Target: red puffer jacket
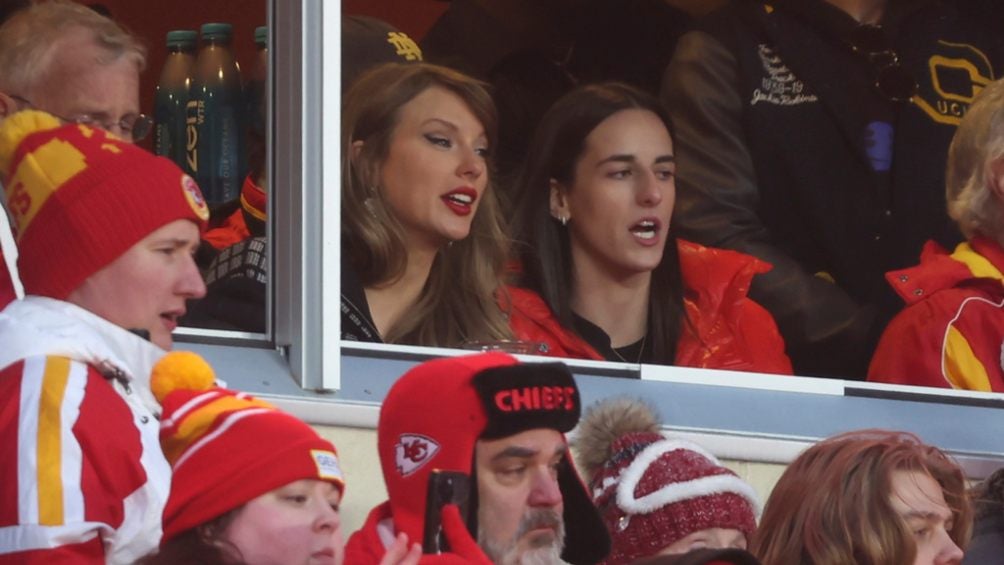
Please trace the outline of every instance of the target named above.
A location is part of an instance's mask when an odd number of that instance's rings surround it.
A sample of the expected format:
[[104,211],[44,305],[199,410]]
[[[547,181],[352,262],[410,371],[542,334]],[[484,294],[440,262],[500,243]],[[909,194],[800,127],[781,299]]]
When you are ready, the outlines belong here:
[[[677,345],[675,365],[681,366],[782,374],[792,374],[791,363],[784,350],[784,342],[770,313],[747,296],[753,276],[770,270],[770,265],[751,256],[734,251],[707,247],[678,239],[678,245],[685,295],[685,305],[694,329],[686,328]],[[509,312],[511,328],[516,339],[546,343],[548,356],[602,360],[601,356],[587,343],[570,330],[560,326],[542,297],[524,288],[508,287],[509,305],[502,304]]]

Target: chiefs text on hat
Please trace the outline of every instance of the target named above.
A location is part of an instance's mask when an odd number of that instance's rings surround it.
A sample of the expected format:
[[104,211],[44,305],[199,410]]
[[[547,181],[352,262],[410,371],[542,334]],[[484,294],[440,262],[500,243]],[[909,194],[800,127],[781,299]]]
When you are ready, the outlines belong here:
[[504,412],[517,412],[527,410],[563,410],[570,411],[576,408],[575,401],[576,391],[575,387],[551,386],[534,386],[501,390],[495,393],[494,400],[497,408]]

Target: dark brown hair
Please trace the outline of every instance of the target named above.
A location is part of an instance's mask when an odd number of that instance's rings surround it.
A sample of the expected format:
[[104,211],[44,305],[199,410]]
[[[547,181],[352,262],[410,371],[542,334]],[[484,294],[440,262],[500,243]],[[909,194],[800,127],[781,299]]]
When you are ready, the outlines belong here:
[[162,544],[158,552],[139,561],[139,565],[242,565],[244,562],[238,549],[224,539],[223,534],[242,508],[241,506],[208,522],[180,533]]
[[[551,216],[549,204],[551,179],[573,188],[575,167],[585,149],[586,138],[602,122],[617,112],[630,109],[639,109],[651,112],[661,120],[672,138],[673,130],[671,121],[658,102],[650,95],[634,87],[619,83],[604,83],[576,88],[561,98],[547,111],[537,129],[515,187],[517,204],[512,231],[518,256],[522,263],[523,275],[517,283],[538,293],[548,305],[561,325],[568,329],[574,328],[571,306],[572,284],[572,261],[568,231]],[[677,343],[685,320],[684,296],[676,238],[670,228],[660,264],[653,270],[649,292],[646,341],[652,345],[653,361],[665,364],[674,363]]]

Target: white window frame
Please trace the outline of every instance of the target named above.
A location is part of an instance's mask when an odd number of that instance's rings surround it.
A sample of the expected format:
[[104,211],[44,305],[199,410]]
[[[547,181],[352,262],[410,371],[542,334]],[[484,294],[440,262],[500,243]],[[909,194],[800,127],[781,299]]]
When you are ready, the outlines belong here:
[[[266,397],[313,424],[375,428],[382,398],[396,378],[410,367],[429,357],[470,353],[464,351],[340,341],[340,100],[341,2],[319,0],[275,0],[269,3],[271,97],[268,111],[270,196],[268,238],[271,254],[267,335],[191,330],[183,338],[197,341],[180,345],[204,354],[230,386]],[[964,464],[971,478],[982,478],[1004,464],[1004,434],[994,432],[1004,430],[1004,394],[995,394],[661,366],[568,360],[587,402],[614,394],[629,394],[650,399],[662,412],[667,429],[705,444],[720,457],[785,464],[814,441],[841,431],[868,426],[910,430],[951,452]],[[555,360],[525,357],[532,361]]]

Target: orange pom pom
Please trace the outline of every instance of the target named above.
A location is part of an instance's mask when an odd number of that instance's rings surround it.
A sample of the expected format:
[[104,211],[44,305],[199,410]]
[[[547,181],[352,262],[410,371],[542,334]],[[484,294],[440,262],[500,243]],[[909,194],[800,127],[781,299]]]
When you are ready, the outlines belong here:
[[215,380],[215,374],[211,366],[199,355],[193,352],[185,351],[172,351],[163,356],[153,368],[150,381],[151,390],[158,401],[162,402],[167,395],[176,390],[187,390],[200,391],[207,390],[214,386]]

